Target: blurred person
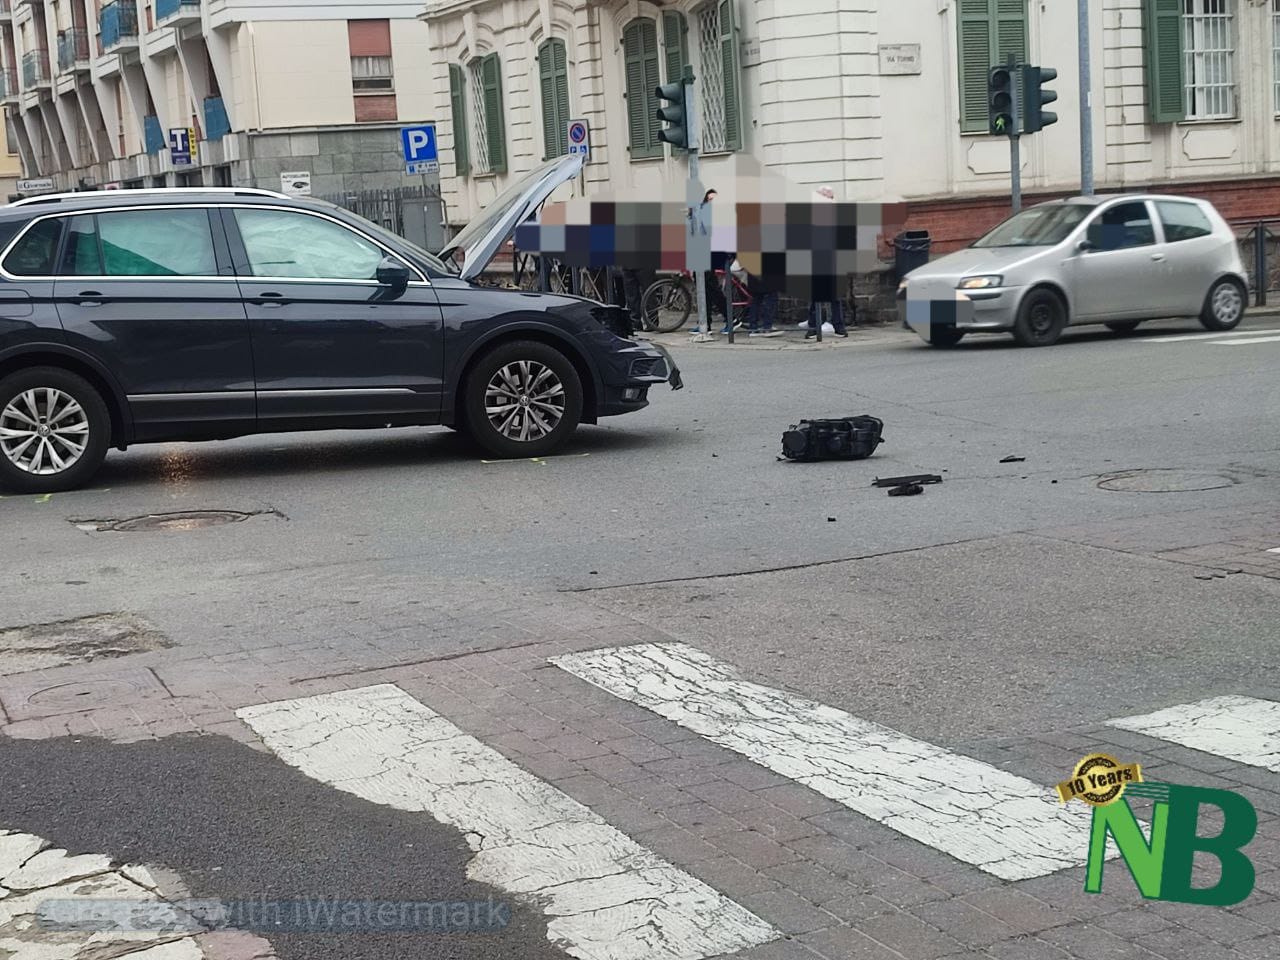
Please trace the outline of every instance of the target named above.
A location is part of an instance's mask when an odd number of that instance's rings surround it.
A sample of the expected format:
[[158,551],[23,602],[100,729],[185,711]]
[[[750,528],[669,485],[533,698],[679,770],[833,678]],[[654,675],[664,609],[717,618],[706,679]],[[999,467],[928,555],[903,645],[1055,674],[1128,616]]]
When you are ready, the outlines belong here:
[[[808,324],[809,328],[805,335],[806,340],[816,337],[820,318],[820,306],[824,303],[829,303],[831,308],[831,320],[835,336],[847,338],[848,334],[844,321],[842,301],[838,298],[830,301],[811,301]],[[814,191],[813,198],[813,203],[836,203],[833,189],[826,184]]]

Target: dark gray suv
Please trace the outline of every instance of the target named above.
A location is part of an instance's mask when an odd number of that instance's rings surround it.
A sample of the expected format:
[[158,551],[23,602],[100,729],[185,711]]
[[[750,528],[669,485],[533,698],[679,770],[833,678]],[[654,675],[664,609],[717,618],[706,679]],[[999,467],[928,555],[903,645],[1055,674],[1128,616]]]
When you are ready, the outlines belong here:
[[0,485],[23,492],[59,491],[83,484],[96,472],[109,448],[158,441],[222,439],[262,432],[446,424],[469,433],[482,448],[499,457],[542,456],[561,446],[579,424],[644,408],[650,387],[680,378],[667,352],[633,338],[626,311],[581,298],[483,287],[474,282],[517,225],[530,217],[558,185],[578,173],[581,157],[561,157],[538,168],[492,203],[438,257],[353,214],[320,201],[242,189],[97,192],[31,198],[0,209]]

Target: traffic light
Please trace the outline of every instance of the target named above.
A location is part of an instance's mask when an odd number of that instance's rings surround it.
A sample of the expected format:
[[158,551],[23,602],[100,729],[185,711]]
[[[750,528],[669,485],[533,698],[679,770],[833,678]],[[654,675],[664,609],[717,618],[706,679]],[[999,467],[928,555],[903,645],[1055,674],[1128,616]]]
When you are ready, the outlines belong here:
[[994,66],[989,69],[988,82],[989,131],[993,135],[1011,136],[1015,133],[1013,111],[1015,74],[1011,66]]
[[679,149],[689,149],[689,114],[686,97],[689,86],[684,80],[659,86],[655,90],[657,98],[667,104],[658,108],[655,115],[666,125],[659,131],[659,140]]
[[1042,109],[1047,104],[1052,103],[1058,99],[1058,94],[1054,90],[1043,89],[1043,84],[1053,81],[1057,76],[1056,69],[1025,65],[1021,67],[1022,73],[1022,110],[1023,116],[1022,133],[1033,133],[1058,121],[1058,114]]

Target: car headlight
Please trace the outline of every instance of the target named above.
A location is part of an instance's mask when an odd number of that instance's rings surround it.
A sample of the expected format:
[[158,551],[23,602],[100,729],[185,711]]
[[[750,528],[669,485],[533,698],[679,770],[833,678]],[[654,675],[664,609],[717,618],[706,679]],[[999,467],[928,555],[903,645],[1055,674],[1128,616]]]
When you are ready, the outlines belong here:
[[1002,276],[996,275],[985,275],[962,278],[957,289],[966,290],[985,289],[989,288],[1000,287],[1003,280]]

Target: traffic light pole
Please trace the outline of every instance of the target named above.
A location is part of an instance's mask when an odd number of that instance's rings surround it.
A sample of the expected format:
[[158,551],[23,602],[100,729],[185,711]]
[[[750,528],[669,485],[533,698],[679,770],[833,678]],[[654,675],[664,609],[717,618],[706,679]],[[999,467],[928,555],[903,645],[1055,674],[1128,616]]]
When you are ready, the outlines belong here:
[[1091,86],[1091,50],[1088,0],[1078,0],[1078,32],[1080,87],[1080,122],[1082,195],[1093,196],[1094,190],[1093,134]]
[[1014,55],[1009,55],[1007,63],[1014,80],[1010,85],[1013,102],[1012,107],[1012,129],[1010,133],[1011,173],[1011,189],[1012,213],[1020,212],[1022,203],[1021,176],[1020,137],[1022,125],[1022,100],[1025,92],[1021,90],[1014,71],[1016,61]]

